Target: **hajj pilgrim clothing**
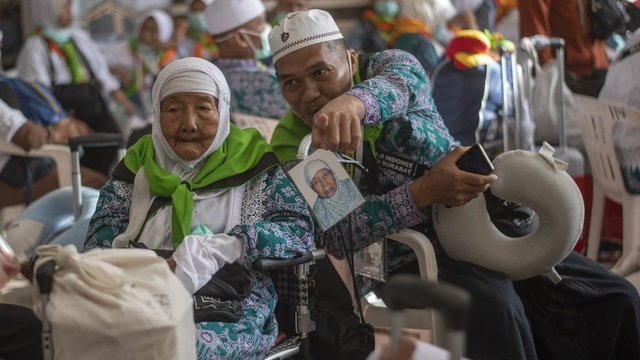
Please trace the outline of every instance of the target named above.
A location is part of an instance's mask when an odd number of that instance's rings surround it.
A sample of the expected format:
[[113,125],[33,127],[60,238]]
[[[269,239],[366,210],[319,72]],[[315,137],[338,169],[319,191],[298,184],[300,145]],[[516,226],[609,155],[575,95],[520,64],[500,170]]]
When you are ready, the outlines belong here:
[[[278,79],[274,69],[253,58],[226,58],[220,57],[213,62],[223,71],[231,90],[231,106],[233,112],[271,118],[279,118],[285,114],[288,107],[281,93]],[[205,10],[209,32],[215,36],[237,28],[264,14],[265,8],[260,0],[220,0],[215,2]]]
[[267,67],[257,60],[251,59],[241,59],[219,58],[214,62],[221,70],[225,75],[231,89],[231,106],[234,112],[272,118],[280,118],[287,112],[288,106],[281,93],[279,81],[273,67]]
[[395,26],[395,18],[389,19],[381,16],[372,9],[366,9],[357,23],[351,30],[347,37],[346,41],[349,48],[366,53],[383,51],[389,47],[389,38]]
[[[305,254],[312,244],[312,221],[304,202],[256,130],[241,130],[229,123],[229,91],[219,69],[201,58],[194,66],[192,57],[171,63],[160,74],[153,91],[154,107],[159,113],[159,94],[168,87],[173,89],[170,93],[190,91],[212,93],[206,87],[214,81],[194,81],[204,73],[211,74],[219,89],[218,102],[220,117],[218,132],[211,146],[201,159],[190,161],[180,160],[168,146],[161,133],[158,117],[154,118],[152,135],[144,137],[130,149],[101,193],[84,248],[121,246],[126,247],[129,241],[143,242],[148,248],[176,250],[176,276],[191,290],[198,287],[202,270],[212,273],[225,262],[238,261],[256,276],[248,296],[242,301],[243,315],[237,323],[205,322],[196,324],[198,359],[234,359],[238,358],[261,359],[273,344],[279,328],[273,315],[277,299],[274,287],[268,274],[254,271],[250,264],[260,257],[289,258]],[[215,235],[188,235],[199,224],[211,230]],[[164,199],[165,205],[156,210],[147,210]],[[220,246],[236,253],[232,255],[219,253]],[[219,209],[229,209],[225,215]],[[185,255],[186,248],[193,252]],[[177,233],[189,236],[180,238]]]
[[130,84],[123,90],[127,96],[136,106],[138,115],[146,120],[151,114],[151,90],[154,81],[160,70],[170,62],[178,58],[175,48],[168,48],[157,51],[148,45],[139,42],[141,28],[146,20],[150,18],[154,20],[158,29],[158,40],[164,43],[170,42],[174,27],[173,20],[169,14],[164,11],[158,9],[145,12],[136,19],[134,34],[127,42],[123,42],[112,48],[106,56],[107,61],[110,66],[121,66],[129,70],[132,79]]
[[[17,67],[18,77],[28,82],[37,82],[48,86],[70,84],[86,83],[95,80],[99,86],[105,100],[109,98],[111,93],[120,89],[120,83],[110,72],[105,58],[97,44],[92,40],[87,32],[74,26],[64,29],[57,28],[56,20],[59,12],[61,0],[29,0],[33,25],[41,29],[25,40],[17,59]],[[117,148],[87,148],[81,160],[83,165],[107,175],[114,159],[117,155]],[[97,132],[119,133],[118,126],[111,113],[107,112],[97,118],[80,118],[93,130]],[[66,33],[69,37],[63,42],[58,42],[49,36],[54,30],[60,33]]]
[[[363,80],[347,92],[365,103],[365,138],[374,139],[379,173],[377,189],[368,189],[366,184],[359,186],[366,202],[346,219],[319,236],[330,253],[340,258],[345,257],[340,244],[341,239],[356,250],[366,246],[386,235],[408,226],[424,232],[436,248],[440,280],[453,283],[470,291],[473,301],[467,328],[467,356],[474,359],[589,359],[608,358],[602,354],[638,354],[640,299],[632,285],[582,255],[572,254],[556,268],[563,277],[570,280],[556,288],[546,277],[538,276],[528,280],[522,286],[509,280],[506,275],[467,263],[452,260],[444,253],[430,224],[430,208],[420,211],[415,208],[408,186],[419,173],[411,174],[411,168],[395,169],[383,160],[390,155],[429,167],[442,158],[455,143],[448,133],[431,99],[429,82],[419,62],[406,53],[396,49],[368,56],[367,65],[362,67],[364,56],[359,56],[359,76]],[[294,160],[298,143],[311,129],[290,111],[280,122],[274,132],[271,143],[281,162]],[[415,257],[409,249],[387,244],[389,270],[401,269]],[[382,123],[384,127],[378,136],[367,134],[367,128]],[[530,284],[543,291],[525,291]],[[567,327],[562,327],[563,321],[574,321]],[[534,346],[541,343],[539,356]],[[554,304],[548,309],[539,304]],[[550,343],[556,339],[556,348]],[[581,322],[582,317],[590,322]]]

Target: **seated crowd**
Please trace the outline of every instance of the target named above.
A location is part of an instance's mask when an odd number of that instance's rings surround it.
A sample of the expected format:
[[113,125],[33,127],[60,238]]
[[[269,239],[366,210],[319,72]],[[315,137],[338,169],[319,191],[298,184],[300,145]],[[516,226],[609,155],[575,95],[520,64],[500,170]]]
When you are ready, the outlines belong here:
[[[276,290],[277,274],[253,268],[259,258],[288,259],[299,257],[318,247],[325,250],[328,258],[315,261],[315,303],[353,315],[362,292],[382,293],[383,284],[363,276],[346,283],[334,266],[336,261],[349,261],[352,254],[402,229],[411,228],[425,234],[435,249],[439,280],[463,288],[471,294],[465,353],[469,359],[640,359],[640,294],[631,283],[575,250],[555,267],[563,281],[555,282],[543,275],[513,282],[508,275],[450,257],[439,242],[431,215],[435,203],[458,208],[483,195],[493,205],[486,210],[498,228],[511,236],[523,236],[535,230],[536,220],[530,209],[512,212],[517,205],[493,197],[489,187],[499,179],[496,174],[480,175],[460,170],[455,164],[478,136],[475,124],[487,118],[484,131],[501,116],[502,93],[488,95],[494,103],[473,125],[454,129],[438,108],[445,94],[429,78],[450,61],[460,73],[499,61],[495,50],[505,44],[498,35],[486,35],[477,29],[493,30],[497,15],[519,7],[491,0],[374,0],[352,32],[345,36],[327,10],[311,9],[304,0],[280,0],[272,12],[259,0],[189,0],[189,14],[173,17],[163,8],[140,14],[132,39],[104,54],[98,44],[74,25],[73,0],[29,0],[35,31],[26,41],[18,59],[17,78],[0,77],[0,129],[3,139],[28,151],[47,143],[66,144],[71,137],[99,132],[118,133],[130,138],[125,158],[117,160],[114,149],[85,151],[81,168],[83,184],[100,190],[82,249],[145,247],[166,255],[167,265],[190,294],[200,293],[221,272],[238,281],[242,289],[241,308],[234,321],[213,316],[195,323],[197,359],[262,359],[282,338],[296,335]],[[365,203],[325,231],[311,213],[332,206],[312,184],[319,173],[332,175],[333,185],[340,186],[328,165],[320,160],[305,172],[307,184],[320,195],[315,207],[309,204],[287,172],[300,162],[299,146],[310,133],[313,147],[356,156],[368,171],[354,181]],[[57,188],[56,168],[48,159],[6,155],[0,150],[0,189],[12,195],[1,198],[0,207],[29,202]],[[30,310],[0,303],[0,359],[41,359],[40,322]],[[640,32],[635,33],[608,72],[601,97],[639,107],[630,73],[640,56],[633,56]],[[341,333],[325,326],[311,333],[311,354],[317,359],[365,358],[375,347],[365,339],[352,339],[359,351],[339,347]],[[587,48],[605,51],[595,43],[567,38],[567,65],[574,92],[592,93],[602,64],[599,57],[589,65],[574,58]],[[388,240],[385,251],[386,276],[419,272],[415,253],[406,245]],[[637,130],[617,129],[627,185],[639,184]],[[559,35],[536,27],[560,0],[521,2],[520,9],[524,27],[548,35]],[[268,144],[256,129],[241,129],[232,123],[234,112],[279,120]],[[99,102],[98,110],[77,99],[78,90],[89,96],[90,88],[97,92],[87,102]],[[21,267],[27,279],[33,276],[33,259]],[[410,166],[389,166],[389,157]],[[469,80],[460,76],[461,88]]]

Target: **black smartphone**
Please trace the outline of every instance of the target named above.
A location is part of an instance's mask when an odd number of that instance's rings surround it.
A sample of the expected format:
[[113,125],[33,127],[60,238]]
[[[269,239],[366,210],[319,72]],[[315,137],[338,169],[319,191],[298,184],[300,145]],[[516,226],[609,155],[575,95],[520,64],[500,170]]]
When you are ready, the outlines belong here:
[[456,164],[459,169],[464,171],[482,175],[490,175],[494,170],[494,166],[481,145],[479,143],[475,143],[457,160]]

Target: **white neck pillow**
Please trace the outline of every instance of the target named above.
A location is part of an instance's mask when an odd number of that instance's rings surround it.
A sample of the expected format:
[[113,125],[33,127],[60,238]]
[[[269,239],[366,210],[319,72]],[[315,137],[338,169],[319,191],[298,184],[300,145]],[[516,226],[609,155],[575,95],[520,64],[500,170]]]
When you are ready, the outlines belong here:
[[545,143],[539,153],[517,150],[507,152],[500,155],[493,162],[498,180],[490,186],[492,193],[500,198],[524,205],[535,211],[538,222],[536,229],[531,234],[518,238],[511,238],[500,232],[492,223],[486,210],[484,196],[479,197],[462,206],[447,208],[439,203],[434,206],[433,217],[436,233],[446,253],[455,260],[464,261],[507,274],[513,280],[520,280],[547,272],[555,283],[561,280],[552,268],[567,256],[573,248],[582,230],[584,215],[584,203],[580,192],[574,181],[565,171],[567,164],[552,157],[554,149]]

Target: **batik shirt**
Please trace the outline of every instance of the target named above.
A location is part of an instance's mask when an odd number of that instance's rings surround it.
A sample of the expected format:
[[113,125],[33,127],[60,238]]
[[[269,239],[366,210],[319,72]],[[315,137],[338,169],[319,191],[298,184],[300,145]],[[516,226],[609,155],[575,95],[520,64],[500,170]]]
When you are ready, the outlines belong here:
[[231,92],[231,111],[252,115],[273,118],[280,118],[287,112],[288,106],[281,93],[279,82],[274,69],[263,65],[255,60],[249,59],[221,59],[216,59],[215,63],[223,73],[229,85]]
[[[381,129],[375,137],[375,155],[378,168],[377,186],[372,190],[362,183],[360,187],[366,201],[360,208],[319,237],[329,252],[338,257],[343,258],[342,241],[354,250],[358,250],[371,244],[383,237],[404,228],[426,223],[430,216],[429,209],[422,211],[417,209],[411,196],[409,186],[413,179],[422,175],[423,170],[430,168],[448,153],[456,143],[449,133],[436,109],[431,94],[431,86],[422,66],[411,54],[400,50],[389,50],[370,55],[365,62],[363,56],[359,57],[360,66],[354,80],[357,84],[345,94],[359,98],[365,105],[364,125]],[[415,259],[413,252],[406,246],[393,243],[388,248],[388,269],[392,270]],[[275,130],[272,146],[280,161],[292,160],[290,149],[274,141],[278,132],[283,130],[283,119]],[[301,139],[294,139],[291,143],[299,143]],[[299,123],[303,121],[290,113]]]
[[[313,242],[311,217],[304,202],[294,186],[279,166],[265,171],[247,183],[243,196],[240,224],[236,226],[228,233],[244,240],[245,253],[243,259],[243,264],[250,264],[260,257],[279,258],[290,258],[306,253]],[[265,354],[274,343],[278,330],[274,314],[277,297],[274,286],[268,274],[256,271],[253,287],[242,303],[244,314],[237,323],[217,322],[205,322],[196,324],[196,345],[199,360],[212,359],[263,359]],[[85,246],[85,251],[95,247],[110,248],[114,238],[125,231],[129,222],[129,215],[134,185],[126,181],[111,179],[102,189],[95,212],[91,221]]]

